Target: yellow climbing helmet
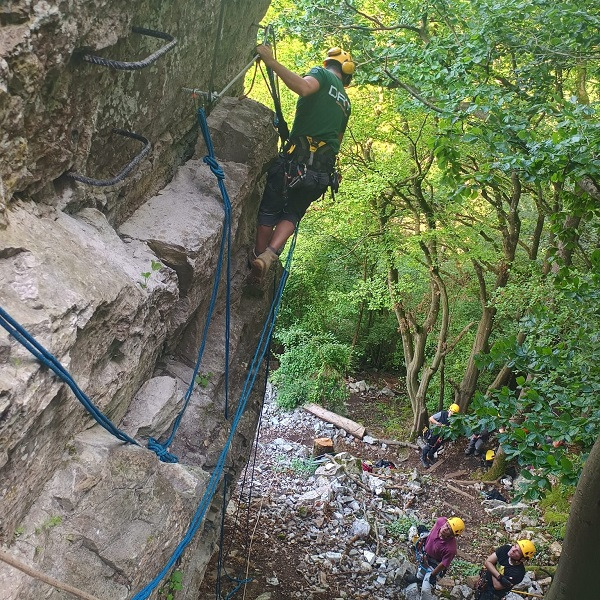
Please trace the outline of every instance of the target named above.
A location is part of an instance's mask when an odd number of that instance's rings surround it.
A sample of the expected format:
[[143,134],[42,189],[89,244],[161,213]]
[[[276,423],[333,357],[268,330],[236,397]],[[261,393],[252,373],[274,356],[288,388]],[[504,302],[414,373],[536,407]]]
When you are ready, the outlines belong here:
[[489,450],[486,452],[485,459],[487,461],[491,461],[494,459],[495,455],[495,451],[493,450]]
[[535,554],[536,550],[535,546],[533,542],[527,539],[517,540],[517,545],[518,545],[524,557],[524,558],[528,559],[532,558]]
[[454,403],[453,403],[449,406],[448,411],[453,414],[460,413],[460,408],[458,404]]
[[452,517],[448,519],[448,523],[454,534],[456,536],[460,535],[464,530],[465,526],[463,520],[458,517]]
[[327,57],[325,58],[325,62],[332,60],[339,62],[341,66],[342,72],[345,75],[352,75],[355,71],[355,65],[351,57],[350,53],[347,52],[338,47],[334,47],[329,49],[327,53]]

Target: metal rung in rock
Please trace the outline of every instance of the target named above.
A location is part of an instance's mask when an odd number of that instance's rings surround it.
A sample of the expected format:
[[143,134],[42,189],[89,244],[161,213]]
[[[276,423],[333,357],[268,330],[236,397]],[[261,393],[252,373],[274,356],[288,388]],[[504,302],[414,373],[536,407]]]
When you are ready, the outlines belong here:
[[151,148],[151,143],[147,138],[135,133],[120,129],[113,129],[113,133],[126,137],[137,140],[145,144],[140,153],[134,157],[132,161],[125,166],[115,177],[107,180],[100,180],[91,178],[72,172],[65,173],[66,175],[77,181],[89,185],[101,187],[110,186],[122,181],[139,163],[148,153]]
[[83,55],[82,59],[87,62],[102,66],[110,67],[119,70],[138,70],[150,65],[176,45],[177,41],[174,37],[169,34],[149,29],[138,27],[133,27],[131,32],[167,40],[170,42],[142,61],[130,62],[117,61],[94,55]]

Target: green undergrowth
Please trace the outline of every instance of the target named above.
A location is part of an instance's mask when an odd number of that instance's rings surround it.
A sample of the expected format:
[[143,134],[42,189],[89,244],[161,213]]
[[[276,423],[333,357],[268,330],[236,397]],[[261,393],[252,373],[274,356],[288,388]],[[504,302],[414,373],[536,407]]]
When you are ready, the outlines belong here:
[[280,406],[290,410],[307,403],[320,404],[337,413],[344,414],[344,404],[349,396],[345,381],[345,375],[350,365],[351,348],[347,345],[338,342],[333,335],[326,333],[312,334],[300,328],[294,327],[277,332],[277,338],[284,346],[285,352],[277,356],[281,365],[272,375],[271,379],[277,388],[277,401]]
[[575,490],[572,486],[556,485],[540,500],[539,505],[542,515],[544,521],[547,525],[547,531],[554,537],[559,540],[563,540],[565,535],[566,527],[570,509],[570,503]]
[[395,538],[406,537],[411,526],[416,526],[420,523],[415,519],[407,516],[403,516],[387,525],[387,530],[388,534]]
[[459,558],[455,558],[452,562],[451,567],[451,574],[454,579],[463,579],[470,576],[474,576],[478,575],[481,569],[481,565],[470,562]]

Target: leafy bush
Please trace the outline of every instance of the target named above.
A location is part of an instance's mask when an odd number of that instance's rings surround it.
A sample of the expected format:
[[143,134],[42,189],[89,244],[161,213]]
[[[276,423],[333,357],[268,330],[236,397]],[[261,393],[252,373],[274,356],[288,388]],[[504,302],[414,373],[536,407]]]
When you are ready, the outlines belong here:
[[313,459],[309,458],[292,458],[290,462],[290,469],[295,473],[299,475],[309,476],[314,474],[320,464]]
[[333,335],[328,333],[312,334],[302,329],[293,327],[276,333],[278,340],[284,345],[285,351],[278,356],[281,366],[272,374],[272,380],[278,389],[277,403],[284,408],[292,409],[308,402],[321,404],[333,410],[341,411],[348,396],[344,377],[350,365],[351,348],[347,345],[337,342]]
[[[578,481],[587,453],[595,442],[600,425],[600,334],[598,327],[600,312],[600,276],[574,272],[559,272],[545,301],[532,307],[520,322],[521,331],[526,335],[524,343],[519,343],[514,335],[497,340],[488,355],[479,357],[479,366],[496,369],[506,363],[516,374],[517,390],[505,387],[490,394],[491,398],[478,393],[472,404],[479,426],[493,430],[505,425],[507,431],[498,434],[498,440],[509,460],[516,460],[522,468],[521,475],[530,482],[525,491],[526,497],[539,498],[551,491],[551,480],[573,487]],[[594,264],[600,267],[600,250],[593,253]]]
[[403,516],[392,522],[387,526],[387,531],[392,537],[396,537],[407,536],[409,530],[412,525],[416,526],[420,523],[415,519],[407,516]]
[[452,568],[452,576],[457,579],[459,575],[461,579],[467,577],[471,576],[475,576],[479,574],[482,565],[475,564],[465,560],[457,558],[452,561],[451,570]]

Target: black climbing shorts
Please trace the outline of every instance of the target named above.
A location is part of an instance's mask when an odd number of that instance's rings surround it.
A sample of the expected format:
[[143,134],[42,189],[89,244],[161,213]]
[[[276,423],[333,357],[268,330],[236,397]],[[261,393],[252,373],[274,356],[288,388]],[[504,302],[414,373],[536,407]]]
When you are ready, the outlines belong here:
[[313,180],[311,186],[303,185],[294,186],[285,188],[289,162],[283,156],[279,156],[268,171],[266,185],[261,202],[258,214],[258,225],[275,226],[279,221],[284,220],[291,221],[296,227],[304,215],[310,204],[320,198],[328,188],[328,184]]

